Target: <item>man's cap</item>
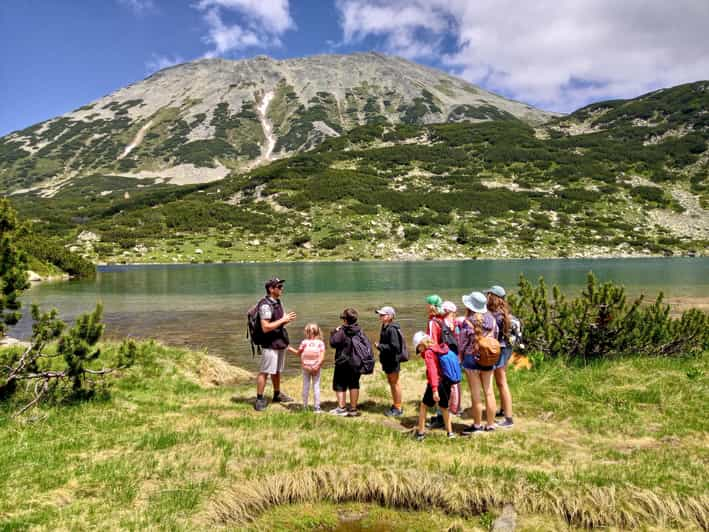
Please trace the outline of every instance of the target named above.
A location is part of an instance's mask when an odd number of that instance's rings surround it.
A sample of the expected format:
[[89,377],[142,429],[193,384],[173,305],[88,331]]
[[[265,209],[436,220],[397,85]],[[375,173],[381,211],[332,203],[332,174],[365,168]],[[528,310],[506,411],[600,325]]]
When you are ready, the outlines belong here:
[[283,279],[281,279],[277,277],[274,277],[265,282],[265,287],[267,290],[273,287],[275,287],[284,283],[286,281]]
[[453,302],[449,301],[444,301],[441,306],[442,310],[447,313],[456,312],[457,312],[457,307]]
[[482,292],[478,292],[474,291],[469,294],[462,296],[462,301],[466,307],[474,312],[483,313],[487,312],[487,298]]
[[379,309],[375,310],[375,313],[381,316],[382,315],[388,315],[393,317],[397,314],[396,313],[395,309],[391,306],[384,306]]
[[497,285],[493,285],[493,286],[489,288],[485,291],[486,295],[487,293],[491,293],[503,299],[506,295],[506,290],[501,286]]

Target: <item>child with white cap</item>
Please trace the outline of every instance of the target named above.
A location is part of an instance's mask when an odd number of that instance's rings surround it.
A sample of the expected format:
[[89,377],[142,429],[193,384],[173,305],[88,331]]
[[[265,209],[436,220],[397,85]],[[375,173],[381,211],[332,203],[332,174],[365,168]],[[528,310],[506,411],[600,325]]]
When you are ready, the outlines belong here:
[[398,324],[394,323],[396,313],[394,308],[390,306],[384,306],[374,312],[379,316],[382,325],[381,329],[379,342],[375,344],[380,354],[380,362],[383,370],[387,378],[392,396],[392,405],[385,413],[386,416],[399,417],[403,415],[401,386],[399,382],[400,364],[400,359],[403,347],[403,338]]

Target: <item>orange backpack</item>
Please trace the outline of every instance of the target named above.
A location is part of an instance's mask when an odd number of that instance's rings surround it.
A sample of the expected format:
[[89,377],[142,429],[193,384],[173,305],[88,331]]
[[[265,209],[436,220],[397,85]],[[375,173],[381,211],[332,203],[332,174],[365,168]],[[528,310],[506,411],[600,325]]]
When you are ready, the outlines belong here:
[[474,326],[478,348],[478,364],[481,366],[493,366],[498,362],[501,351],[501,347],[499,341],[493,337],[484,335],[482,328],[483,319],[481,314],[476,313]]

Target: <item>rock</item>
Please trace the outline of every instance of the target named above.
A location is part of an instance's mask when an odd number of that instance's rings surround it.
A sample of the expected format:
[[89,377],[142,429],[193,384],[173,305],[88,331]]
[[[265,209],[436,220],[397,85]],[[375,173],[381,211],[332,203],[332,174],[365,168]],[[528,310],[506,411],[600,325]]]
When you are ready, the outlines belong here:
[[30,343],[11,337],[7,336],[2,336],[0,339],[0,346],[7,347],[14,346],[25,347],[29,347]]
[[492,526],[492,531],[497,532],[512,532],[515,530],[516,520],[516,512],[513,506],[507,503],[504,507],[501,515],[494,522]]
[[84,242],[93,242],[98,241],[100,240],[99,236],[92,232],[88,231],[83,231],[78,235],[77,240]]
[[195,254],[203,254],[203,250],[199,248],[196,248],[195,250]]
[[41,282],[43,279],[40,275],[33,271],[27,271],[28,279],[28,281],[33,282]]

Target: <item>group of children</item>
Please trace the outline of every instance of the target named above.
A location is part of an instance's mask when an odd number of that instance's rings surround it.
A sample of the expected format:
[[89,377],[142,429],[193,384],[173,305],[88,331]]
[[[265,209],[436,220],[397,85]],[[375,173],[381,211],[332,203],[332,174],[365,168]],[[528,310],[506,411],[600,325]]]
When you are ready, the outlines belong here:
[[[484,292],[474,292],[461,296],[465,311],[459,317],[457,305],[436,295],[426,297],[427,327],[413,336],[415,352],[425,361],[427,386],[421,402],[415,437],[420,440],[424,438],[426,428],[444,428],[449,438],[455,437],[450,415],[462,415],[462,396],[460,383],[465,373],[471,395],[473,423],[462,431],[462,436],[514,427],[511,395],[505,373],[512,353],[512,339],[520,326],[509,312],[504,287],[494,286]],[[334,415],[354,417],[359,415],[358,405],[361,370],[352,364],[353,353],[362,346],[371,350],[371,346],[358,324],[358,312],[348,307],[341,314],[342,325],[331,332],[330,344],[335,350],[335,363],[333,387],[337,397],[337,406],[329,412]],[[408,359],[406,343],[399,327],[394,321],[396,314],[394,307],[385,306],[376,311],[381,321],[380,339],[373,345],[378,349],[381,366],[387,377],[392,397],[392,405],[384,414],[395,418],[403,415],[401,386],[399,382],[400,364]],[[313,322],[305,326],[305,338],[297,349],[288,348],[301,359],[303,374],[303,406],[307,407],[311,386],[313,390],[315,412],[320,412],[320,370],[324,360],[325,346],[320,328]],[[501,409],[497,411],[492,377],[500,393]],[[426,422],[428,408],[438,407],[438,413]],[[482,394],[485,398],[486,425],[482,424],[483,406]],[[348,391],[350,404],[345,403]],[[495,417],[503,417],[499,423]]]

